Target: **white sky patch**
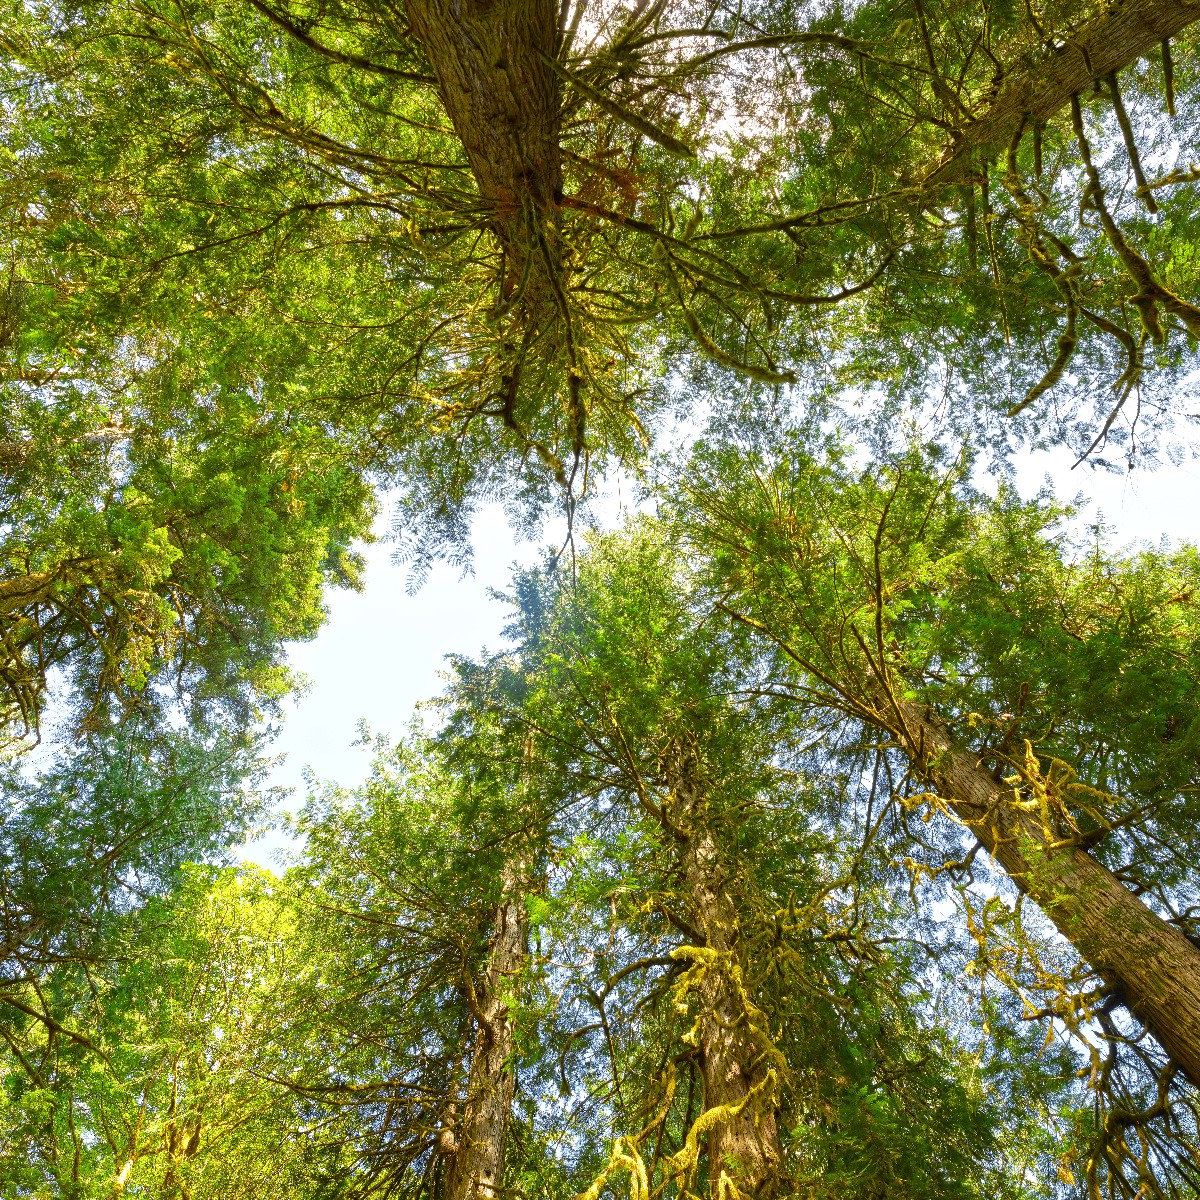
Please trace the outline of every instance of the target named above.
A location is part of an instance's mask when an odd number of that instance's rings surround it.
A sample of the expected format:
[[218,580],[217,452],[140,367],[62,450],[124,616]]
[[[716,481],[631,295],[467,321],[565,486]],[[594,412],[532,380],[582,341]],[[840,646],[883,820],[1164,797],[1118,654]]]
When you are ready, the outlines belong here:
[[[513,615],[507,604],[493,593],[510,591],[513,570],[545,563],[548,547],[557,550],[565,541],[565,520],[560,517],[547,523],[540,542],[518,542],[500,506],[483,508],[472,523],[473,572],[469,574],[444,562],[435,565],[417,592],[408,592],[409,568],[394,561],[395,544],[386,540],[392,514],[384,503],[377,526],[380,541],[364,549],[367,563],[363,591],[330,590],[325,597],[330,616],[315,639],[287,645],[288,664],[306,678],[305,688],[285,701],[281,732],[270,751],[281,758],[267,784],[292,789],[288,811],[296,811],[304,800],[306,771],[325,781],[352,788],[366,779],[373,751],[361,738],[362,727],[390,741],[398,740],[420,715],[420,704],[437,696],[447,682],[447,655],[478,656],[501,649],[503,627]],[[630,480],[618,478],[600,487],[589,516],[603,529],[617,528],[629,517],[635,497]],[[241,847],[240,857],[273,868],[296,843],[277,829]],[[583,549],[584,531],[576,533],[577,548]]]

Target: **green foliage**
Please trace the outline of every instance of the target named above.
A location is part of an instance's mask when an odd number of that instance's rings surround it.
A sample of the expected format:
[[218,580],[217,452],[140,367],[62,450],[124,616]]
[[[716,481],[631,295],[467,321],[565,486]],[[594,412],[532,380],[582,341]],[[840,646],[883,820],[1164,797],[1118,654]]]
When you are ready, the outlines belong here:
[[[1045,942],[1036,919],[1012,911],[993,894],[1003,884],[977,879],[979,849],[955,834],[948,807],[924,789],[919,749],[901,735],[889,695],[935,716],[961,745],[1041,813],[1047,838],[1098,858],[1147,905],[1146,919],[1195,933],[1195,752],[1191,745],[1194,713],[1180,698],[1190,693],[1197,634],[1193,552],[1114,554],[1099,538],[1079,546],[1060,527],[1061,510],[1019,501],[1003,489],[994,500],[969,488],[967,461],[949,464],[935,451],[913,450],[885,465],[856,469],[839,448],[819,448],[797,437],[770,454],[720,447],[700,449],[687,495],[673,510],[695,549],[719,613],[760,638],[762,685],[810,711],[825,711],[836,732],[828,749],[854,770],[872,769],[882,805],[874,835],[911,874],[910,889],[961,907],[977,949],[982,1002],[993,982],[1017,992],[1025,1020],[1054,1015],[1074,1033],[1106,1116],[1087,1174],[1133,1175],[1150,1187],[1156,1175],[1192,1179],[1170,1145],[1191,1142],[1190,1089],[1170,1093],[1171,1065],[1112,1016],[1123,994]],[[1139,1162],[1124,1159],[1129,1142],[1119,1128],[1137,1130]],[[1160,1117],[1173,1129],[1164,1142],[1153,1123]],[[875,742],[873,769],[859,739]]]
[[261,412],[250,397],[234,395],[192,401],[181,425],[165,429],[134,401],[112,406],[68,390],[52,402],[26,397],[0,419],[0,444],[7,459],[0,489],[0,633],[3,639],[0,702],[7,742],[37,734],[51,676],[57,673],[66,684],[53,699],[68,707],[77,730],[101,730],[135,712],[148,716],[175,695],[198,722],[206,711],[244,722],[286,687],[280,644],[313,635],[323,616],[322,587],[327,582],[356,585],[359,570],[351,541],[368,535],[372,496],[319,427],[295,427]]
[[[5,1077],[6,1104],[0,1112],[0,1171],[19,1196],[69,1196],[76,1200],[145,1196],[264,1199],[322,1195],[330,1173],[338,1170],[338,1153],[321,1145],[302,1099],[273,1082],[287,1060],[279,1058],[279,1028],[291,1020],[288,984],[303,969],[294,915],[275,882],[258,872],[193,868],[184,874],[171,896],[149,901],[136,921],[125,921],[114,956],[83,978],[58,969],[52,988],[58,1011],[89,1031],[86,1040],[38,1026],[17,1043],[19,1054]],[[293,1055],[304,1045],[294,1039],[289,1048]]]
[[[1197,1099],[1107,978],[1079,960],[984,861],[945,797],[923,790],[938,756],[901,735],[906,713],[923,714],[1039,819],[1051,849],[1096,860],[1163,925],[1198,939],[1198,552],[1121,552],[1066,536],[1062,509],[974,491],[968,461],[913,447],[866,466],[839,439],[779,433],[779,414],[803,402],[814,429],[849,396],[881,424],[936,395],[973,444],[1065,440],[1086,457],[1171,423],[1198,339],[1195,169],[1179,166],[1197,131],[1193,15],[1179,4],[750,3],[405,2],[9,3],[0,35],[0,203],[9,218],[0,268],[0,905],[0,1192],[29,1200],[463,1198],[463,1165],[490,1137],[501,1178],[468,1181],[471,1196],[761,1199],[1193,1196]],[[438,729],[380,753],[363,788],[316,790],[298,821],[305,853],[282,878],[212,866],[263,808],[254,733],[289,686],[282,645],[318,630],[326,584],[357,586],[376,484],[399,494],[397,529],[417,570],[463,542],[473,504],[495,497],[529,525],[553,502],[571,519],[594,470],[642,461],[661,416],[699,401],[728,434],[699,447],[658,515],[591,542],[571,571],[518,577],[510,649],[484,662],[459,661]],[[70,746],[17,758],[56,728]],[[744,399],[718,405],[735,373],[750,380]]]
[[[1048,532],[1054,514],[969,491],[962,469],[916,452],[886,471],[855,472],[837,450],[817,457],[796,443],[774,464],[726,450],[711,453],[676,510],[592,542],[573,579],[533,573],[518,579],[514,647],[486,662],[459,662],[440,732],[380,752],[363,788],[316,790],[299,822],[307,849],[284,879],[193,868],[164,896],[124,913],[117,902],[89,956],[50,961],[15,997],[6,1029],[15,1054],[2,1135],[5,1169],[30,1194],[103,1195],[129,1161],[124,1187],[198,1197],[441,1195],[471,1106],[501,1081],[477,1073],[490,1034],[481,1011],[499,910],[515,893],[529,922],[523,964],[500,984],[513,1047],[500,1066],[517,1085],[505,1141],[504,1185],[544,1197],[642,1192],[683,1197],[737,1186],[737,1162],[716,1169],[711,1142],[745,1118],[778,1130],[774,1194],[1063,1197],[1083,1178],[1122,1180],[1139,1145],[1151,1146],[1143,1184],[1188,1178],[1168,1157],[1189,1138],[1185,1091],[1157,1116],[1144,1112],[1149,1082],[1136,1058],[1113,1057],[1094,1116],[1077,1038],[1029,1014],[1034,998],[1087,980],[1029,917],[941,869],[955,839],[935,822],[913,847],[908,797],[883,749],[861,743],[816,667],[835,662],[848,680],[879,637],[869,596],[884,581],[884,648],[911,688],[984,746],[1006,677],[987,675],[1014,586],[1030,587],[1029,620],[1062,621],[1088,604],[1100,631],[1114,595],[1096,587],[1099,560],[1141,614],[1138,645],[1156,662],[1162,559],[1069,559]],[[730,1101],[708,1069],[727,1035],[750,1090]],[[1068,695],[1029,684],[1026,713]],[[999,551],[1006,545],[1040,569],[1010,572]],[[1077,583],[1075,606],[1050,604],[1048,589]],[[925,855],[933,880],[906,881],[913,854]],[[1174,609],[1161,627],[1165,657],[1180,628]],[[1063,660],[1090,643],[1076,626]],[[681,557],[682,533],[706,556]],[[767,557],[749,537],[780,539]],[[809,684],[797,669],[803,655],[815,659]]]
[[963,741],[985,757],[1016,763],[1030,740],[1044,763],[1066,763],[1080,783],[1068,818],[1091,846],[1125,864],[1131,851],[1144,886],[1185,887],[1189,863],[1195,862],[1196,715],[1189,701],[1199,644],[1195,551],[1117,553],[1106,547],[1099,529],[1090,544],[1076,545],[1053,506],[1023,503],[1003,488],[993,500],[970,489],[967,462],[946,463],[936,451],[913,451],[884,468],[852,469],[839,449],[821,456],[798,440],[768,458],[725,448],[701,451],[681,519],[711,563],[710,586],[729,607],[754,620],[783,653],[781,664],[807,672],[815,698],[854,713],[876,662],[897,671],[906,690],[947,716]]
[[7,768],[0,794],[0,866],[5,894],[0,980],[22,982],[36,977],[36,969],[57,962],[94,962],[103,958],[111,925],[146,896],[171,890],[185,861],[211,859],[248,831],[269,798],[254,788],[262,775],[251,740],[222,730],[208,736],[146,733],[132,728],[105,739],[93,737],[28,773]]
[[[932,386],[955,398],[953,419],[997,433],[996,415],[1025,410],[1024,432],[1087,446],[1120,442],[1178,412],[1169,391],[1188,371],[1196,329],[1193,173],[1170,169],[1129,195],[1126,172],[1177,158],[1196,128],[1191,30],[1174,14],[1173,119],[1164,115],[1163,70],[1120,61],[1119,92],[1083,99],[1077,131],[1066,90],[1041,104],[1022,95],[1024,75],[1056,74],[1054,44],[1103,46],[1114,18],[1105,5],[1041,7],[867,3],[816,10],[777,0],[717,9],[683,0],[631,12],[613,4],[557,31],[513,23],[508,3],[454,25],[465,51],[500,26],[559,50],[512,87],[521,144],[491,110],[511,63],[534,51],[523,43],[485,65],[464,101],[449,81],[445,41],[421,33],[422,20],[357,4],[127,5],[89,2],[14,8],[2,50],[4,197],[15,220],[3,328],[9,392],[43,394],[74,380],[89,394],[118,395],[131,377],[151,396],[251,392],[262,407],[336,429],[365,465],[383,468],[406,489],[415,552],[462,534],[462,511],[482,497],[501,496],[516,508],[585,489],[588,461],[639,460],[668,398],[664,374],[737,371],[766,388],[806,375],[816,386],[856,385],[924,403]],[[501,181],[488,174],[510,150],[523,171]],[[545,105],[526,104],[522,84],[544,91]],[[1045,401],[1064,398],[1062,421]]]
[[[842,779],[805,770],[807,747],[818,730],[754,684],[757,651],[739,628],[715,627],[703,593],[675,553],[672,527],[644,521],[628,533],[598,540],[580,561],[578,580],[554,588],[536,639],[526,649],[519,713],[546,764],[539,789],[562,829],[548,898],[531,901],[543,969],[561,997],[539,1020],[544,1066],[527,1068],[544,1123],[577,1158],[577,1188],[604,1174],[618,1192],[622,1174],[647,1171],[650,1186],[704,1188],[706,1164],[685,1168],[689,1130],[721,1119],[706,1096],[698,1031],[706,1008],[705,971],[736,971],[751,1024],[765,1015],[760,1052],[778,1058],[782,1075],[772,1106],[786,1153],[780,1176],[806,1195],[873,1195],[898,1188],[918,1196],[1025,1195],[1014,1160],[1021,1157],[1032,1173],[1052,1170],[1028,1128],[982,1080],[995,1069],[929,1018],[937,1002],[920,949],[906,950],[908,919],[889,886],[886,865],[844,836],[845,811],[854,803]],[[701,827],[714,837],[737,912],[737,964],[684,967],[713,951],[696,944],[697,901],[682,867],[683,848]],[[671,792],[671,756],[682,739],[694,746],[695,770],[703,781],[703,808],[680,809]],[[1057,1104],[1053,1082],[1025,1083],[1049,1105]],[[606,1166],[601,1147],[621,1139]],[[566,1107],[562,1096],[588,1096]]]

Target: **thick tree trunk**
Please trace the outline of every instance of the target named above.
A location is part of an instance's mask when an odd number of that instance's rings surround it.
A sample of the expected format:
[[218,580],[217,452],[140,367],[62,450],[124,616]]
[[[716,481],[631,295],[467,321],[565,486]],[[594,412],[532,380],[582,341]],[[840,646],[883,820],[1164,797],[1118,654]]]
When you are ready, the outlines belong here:
[[494,1200],[502,1184],[506,1141],[515,1087],[513,1027],[505,998],[526,959],[527,919],[517,870],[505,871],[503,897],[495,912],[493,932],[484,969],[468,987],[476,1024],[466,1094],[458,1127],[450,1131],[449,1160],[445,1176],[444,1200]]
[[690,901],[690,919],[716,957],[702,975],[698,990],[700,1004],[699,1043],[703,1056],[704,1110],[727,1109],[730,1115],[714,1125],[707,1138],[707,1159],[712,1197],[722,1195],[721,1178],[724,1173],[742,1196],[771,1196],[779,1182],[782,1154],[772,1094],[765,1103],[756,1103],[750,1092],[763,1089],[767,1070],[761,1045],[756,1044],[749,1022],[763,1019],[744,989],[744,965],[739,959],[740,917],[718,844],[707,828],[703,799],[684,760],[677,760],[671,772],[672,805],[682,828],[688,829],[681,865]]
[[981,158],[991,158],[1006,151],[1022,124],[1040,124],[1067,106],[1071,97],[1156,50],[1164,40],[1172,38],[1200,18],[1200,4],[1183,0],[1114,0],[1102,14],[1069,37],[1058,50],[1051,50],[1003,83],[993,101],[979,118],[956,132],[952,145],[919,184],[931,196],[949,184],[961,181]]
[[532,316],[551,305],[562,278],[561,214],[562,180],[560,144],[561,83],[546,59],[554,59],[558,50],[559,0],[407,0],[406,9],[412,31],[421,44],[437,79],[440,97],[464,149],[490,224],[506,259],[500,288],[504,301],[519,300]]
[[943,722],[910,701],[873,698],[880,722],[909,756],[919,776],[939,793],[1023,892],[1035,901],[1080,955],[1112,987],[1195,1084],[1200,1087],[1200,950],[1177,928],[1158,916],[1101,864],[1076,845],[1054,845],[1039,814],[1022,807],[1015,789],[996,780],[977,758],[956,744]]

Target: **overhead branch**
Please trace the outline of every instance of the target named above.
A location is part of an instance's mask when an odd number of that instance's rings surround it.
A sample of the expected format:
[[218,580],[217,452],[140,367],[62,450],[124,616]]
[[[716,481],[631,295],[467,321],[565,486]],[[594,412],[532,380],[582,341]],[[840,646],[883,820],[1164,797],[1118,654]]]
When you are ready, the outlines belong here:
[[1005,82],[984,113],[960,129],[937,163],[920,180],[922,191],[929,197],[968,175],[978,160],[1001,154],[1024,123],[1042,124],[1068,105],[1072,97],[1152,52],[1200,18],[1200,5],[1186,0],[1127,0],[1108,6],[1105,12]]
[[302,25],[260,0],[249,0],[252,7],[288,33],[292,37],[307,47],[336,62],[373,73],[421,84],[436,84],[436,79],[429,75],[393,67],[375,62],[362,56],[337,50],[313,37]]

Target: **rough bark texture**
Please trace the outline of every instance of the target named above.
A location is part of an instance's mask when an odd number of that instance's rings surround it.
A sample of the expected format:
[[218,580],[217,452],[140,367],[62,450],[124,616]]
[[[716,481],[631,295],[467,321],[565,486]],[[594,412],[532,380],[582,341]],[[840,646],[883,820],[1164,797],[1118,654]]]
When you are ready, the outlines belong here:
[[1175,0],[1116,0],[1097,18],[1080,29],[1063,44],[1003,83],[993,102],[980,118],[962,128],[939,163],[921,180],[923,188],[933,191],[962,180],[981,156],[989,158],[1005,151],[1023,123],[1042,123],[1069,104],[1071,97],[1152,52],[1200,18],[1200,4]]
[[765,1196],[773,1193],[779,1180],[782,1152],[773,1103],[765,1107],[746,1100],[751,1090],[761,1083],[767,1070],[748,1025],[747,1000],[733,971],[745,978],[739,956],[739,912],[717,842],[707,828],[702,795],[691,776],[686,760],[673,763],[671,786],[674,809],[689,833],[682,857],[683,876],[689,893],[692,922],[705,939],[706,947],[719,956],[717,965],[704,973],[699,988],[700,1007],[699,1042],[703,1055],[704,1109],[729,1108],[735,1112],[708,1133],[707,1152],[711,1194],[715,1197],[720,1194],[720,1178],[724,1172],[743,1195]]
[[513,1068],[514,1034],[505,997],[526,958],[527,918],[517,872],[507,869],[503,880],[504,896],[494,915],[493,933],[484,969],[471,985],[475,1030],[466,1095],[459,1126],[453,1130],[444,1188],[444,1200],[494,1200],[502,1184],[506,1140],[515,1087],[515,1073]]
[[422,45],[436,77],[440,97],[463,146],[492,229],[506,258],[501,287],[503,300],[518,298],[534,314],[550,304],[562,278],[561,216],[562,180],[560,143],[561,83],[547,61],[557,55],[559,0],[408,0],[406,9],[412,32]]
[[1178,929],[1158,916],[1101,864],[1076,845],[1053,846],[1038,815],[1019,806],[1013,788],[997,781],[974,756],[957,745],[943,723],[913,702],[897,699],[896,708],[878,699],[881,721],[909,755],[921,777],[938,792],[1025,894],[1035,901],[1085,961],[1111,985],[1194,1083],[1200,1087],[1200,950]]

